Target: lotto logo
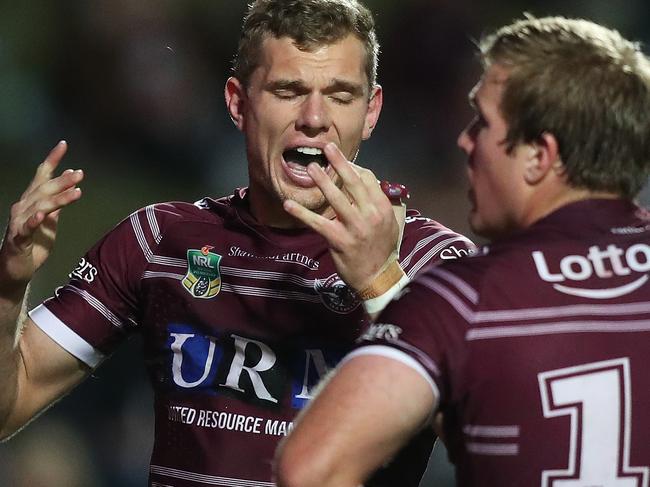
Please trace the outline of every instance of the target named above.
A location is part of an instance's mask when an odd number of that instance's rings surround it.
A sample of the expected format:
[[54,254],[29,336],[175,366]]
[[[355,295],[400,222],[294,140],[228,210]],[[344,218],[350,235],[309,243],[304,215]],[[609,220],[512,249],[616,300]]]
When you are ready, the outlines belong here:
[[[650,269],[650,246],[640,243],[623,249],[613,244],[608,245],[605,249],[595,246],[590,246],[586,255],[566,255],[557,263],[549,263],[547,258],[542,251],[533,251],[532,255],[538,274],[543,281],[554,283],[553,287],[560,292],[571,295],[597,299],[607,299],[621,296],[632,292],[640,287],[648,281],[647,273]],[[604,280],[608,278],[630,276],[630,281],[624,285],[600,289],[594,289],[571,286],[557,283],[571,281],[576,282],[585,281],[594,277]]]

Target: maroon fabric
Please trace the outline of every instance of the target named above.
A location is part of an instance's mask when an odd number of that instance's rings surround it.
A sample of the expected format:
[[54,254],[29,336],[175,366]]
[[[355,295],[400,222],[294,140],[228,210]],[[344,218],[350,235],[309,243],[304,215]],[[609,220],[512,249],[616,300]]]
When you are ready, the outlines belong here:
[[[156,430],[150,477],[152,484],[183,486],[204,485],[270,485],[273,454],[278,441],[286,434],[296,413],[303,407],[319,378],[350,349],[364,322],[363,308],[337,276],[324,238],[308,230],[277,230],[258,225],[247,211],[246,190],[238,190],[233,196],[217,200],[205,199],[197,203],[163,203],[145,208],[128,217],[88,252],[69,283],[44,305],[66,325],[95,348],[108,356],[131,332],[144,335],[146,362],[155,393]],[[436,261],[444,249],[450,254],[466,253],[470,241],[409,209],[400,256],[406,273],[415,273],[426,263]],[[416,485],[426,466],[427,455],[420,454],[404,465],[406,485]],[[182,285],[189,270],[194,274],[195,287],[188,289]],[[211,298],[204,297],[207,290],[217,291]]]
[[[441,409],[445,414],[449,454],[456,465],[459,486],[647,486],[650,467],[650,288],[650,219],[647,211],[621,200],[589,200],[565,206],[516,236],[481,249],[475,256],[432,268],[420,274],[400,298],[389,305],[358,346],[382,344],[400,349],[422,364],[439,389]],[[554,482],[559,479],[575,479],[570,483]]]

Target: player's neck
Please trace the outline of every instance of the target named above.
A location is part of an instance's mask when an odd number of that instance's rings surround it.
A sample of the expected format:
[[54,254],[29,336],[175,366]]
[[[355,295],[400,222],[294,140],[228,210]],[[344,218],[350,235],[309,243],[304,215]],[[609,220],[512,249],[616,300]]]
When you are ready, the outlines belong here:
[[[247,194],[247,199],[249,211],[252,217],[260,224],[268,227],[282,229],[290,229],[305,228],[305,226],[301,221],[296,219],[284,210],[282,202],[274,195],[269,195],[261,191],[250,188]],[[331,219],[336,217],[334,210],[328,205],[316,210],[312,211],[326,218]]]
[[281,205],[257,201],[251,193],[249,200],[249,210],[254,219],[260,224],[268,227],[285,229],[296,228],[303,226],[300,222],[296,220],[284,211]]
[[546,196],[539,204],[532,206],[531,210],[526,217],[525,227],[529,226],[562,207],[575,202],[591,199],[618,199],[622,197],[615,193],[603,191],[596,191],[584,188],[575,188],[571,187]]
[[282,206],[282,202],[275,198],[267,197],[258,191],[250,190],[247,196],[249,208],[249,212],[256,222],[262,225],[273,228],[284,229],[301,228],[305,226],[286,212]]

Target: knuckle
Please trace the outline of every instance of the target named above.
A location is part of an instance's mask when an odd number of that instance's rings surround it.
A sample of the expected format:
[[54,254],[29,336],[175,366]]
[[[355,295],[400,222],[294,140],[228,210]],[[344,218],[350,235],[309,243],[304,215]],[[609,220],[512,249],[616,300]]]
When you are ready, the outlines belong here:
[[376,227],[372,221],[368,221],[369,224],[356,225],[353,230],[353,233],[357,241],[367,241],[373,234],[373,229]]
[[370,225],[375,226],[384,224],[385,218],[385,212],[381,211],[379,207],[373,206],[366,217]]
[[375,175],[371,170],[366,168],[362,168],[360,172],[360,176],[365,182],[369,182],[376,183],[377,179]]
[[349,235],[341,236],[337,239],[338,241],[339,248],[346,249],[353,249],[356,245],[359,240],[359,238],[355,235],[347,234]]
[[46,159],[38,165],[36,171],[36,175],[37,177],[41,177],[49,173],[49,165]]
[[22,200],[15,203],[11,206],[10,213],[11,218],[14,219],[20,215],[23,211],[24,209],[24,205],[22,201]]

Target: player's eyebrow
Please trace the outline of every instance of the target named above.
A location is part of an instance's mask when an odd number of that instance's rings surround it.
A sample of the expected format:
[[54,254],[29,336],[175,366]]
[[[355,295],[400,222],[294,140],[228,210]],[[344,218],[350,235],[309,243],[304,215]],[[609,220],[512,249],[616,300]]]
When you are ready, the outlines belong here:
[[480,103],[476,95],[476,90],[473,90],[469,93],[468,98],[468,102],[471,107],[475,110],[478,115],[484,118],[484,113],[482,109],[481,108]]
[[[334,78],[330,82],[322,91],[325,94],[330,94],[338,92],[347,92],[356,97],[362,96],[364,92],[364,88],[362,84],[357,83],[342,79]],[[265,89],[269,91],[289,90],[298,93],[305,93],[310,90],[309,86],[301,80],[282,79],[278,79],[269,82],[265,85]]]
[[269,91],[288,90],[293,91],[299,93],[308,91],[308,87],[300,80],[279,79],[271,81],[265,85],[265,89]]
[[328,94],[339,92],[347,92],[356,97],[362,96],[364,92],[364,88],[361,84],[341,79],[336,79],[335,77],[325,89],[323,89],[323,93]]

